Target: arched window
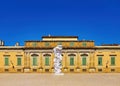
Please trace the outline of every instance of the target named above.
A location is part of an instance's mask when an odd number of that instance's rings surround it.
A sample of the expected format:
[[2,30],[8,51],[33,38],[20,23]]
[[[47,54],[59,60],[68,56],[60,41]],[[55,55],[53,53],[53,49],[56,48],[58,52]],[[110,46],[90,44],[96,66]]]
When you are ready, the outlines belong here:
[[70,66],[74,66],[74,60],[76,55],[74,54],[70,54],[68,55],[70,59]]
[[40,55],[34,54],[31,55],[32,59],[32,64],[33,66],[37,66],[38,64],[38,58],[36,58]]
[[81,54],[82,60],[82,65],[85,66],[86,66],[87,61],[86,57],[87,59],[88,54]]
[[50,59],[51,55],[49,54],[45,54],[43,55],[45,58],[45,66],[49,66],[50,64]]

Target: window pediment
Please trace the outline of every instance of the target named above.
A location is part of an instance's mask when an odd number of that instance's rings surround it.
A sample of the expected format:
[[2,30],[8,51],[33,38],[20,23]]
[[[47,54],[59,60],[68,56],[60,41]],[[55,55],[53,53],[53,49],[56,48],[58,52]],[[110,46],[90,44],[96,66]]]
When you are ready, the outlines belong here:
[[45,54],[42,56],[52,56],[49,54]]
[[40,56],[37,54],[33,54],[30,56]]
[[88,56],[88,54],[81,54],[81,56]]
[[77,56],[74,54],[70,54],[67,56]]

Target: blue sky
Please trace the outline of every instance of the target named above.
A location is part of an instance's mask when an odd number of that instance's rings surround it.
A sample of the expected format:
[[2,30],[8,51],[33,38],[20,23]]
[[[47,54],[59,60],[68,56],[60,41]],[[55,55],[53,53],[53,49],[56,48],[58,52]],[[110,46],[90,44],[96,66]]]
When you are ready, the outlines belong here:
[[53,35],[54,36],[70,36],[74,35],[75,36],[79,36],[79,40],[85,39],[88,40],[94,40],[97,46],[98,45],[105,43],[119,43],[120,45],[120,1],[118,0],[0,0],[0,39],[5,41],[6,46],[7,45],[14,45],[16,41],[17,42],[20,42],[21,45],[23,45],[25,40],[41,40],[41,36],[45,36],[49,34]]

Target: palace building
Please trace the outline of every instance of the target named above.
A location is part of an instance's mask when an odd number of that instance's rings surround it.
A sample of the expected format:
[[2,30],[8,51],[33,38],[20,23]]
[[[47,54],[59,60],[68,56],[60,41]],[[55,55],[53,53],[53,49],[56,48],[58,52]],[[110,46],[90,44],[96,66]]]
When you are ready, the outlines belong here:
[[105,44],[100,46],[96,46],[92,40],[78,40],[78,36],[44,36],[43,35],[42,40],[33,40],[25,41],[25,42],[24,46],[19,46],[19,42],[18,44],[17,42],[15,46],[5,46],[3,41],[0,41],[0,72],[3,73],[27,73],[34,73],[32,72],[39,73],[53,73],[54,71],[54,63],[53,61],[54,57],[53,48],[57,46],[58,45],[62,45],[63,47],[62,54],[63,58],[62,63],[62,72],[67,73],[100,73],[98,72],[109,73],[113,72],[117,73],[120,72],[120,45],[116,44]]

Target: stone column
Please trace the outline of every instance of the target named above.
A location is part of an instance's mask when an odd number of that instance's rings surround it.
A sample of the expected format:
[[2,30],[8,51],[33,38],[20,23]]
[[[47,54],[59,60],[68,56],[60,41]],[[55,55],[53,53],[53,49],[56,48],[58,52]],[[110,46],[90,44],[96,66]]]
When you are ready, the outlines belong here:
[[43,61],[42,57],[42,53],[40,53],[39,57],[40,57],[39,61],[40,59],[40,65],[39,63],[40,66],[39,71],[42,72],[43,72],[43,62],[41,61]]
[[24,62],[25,65],[24,72],[30,72],[30,56],[28,52],[26,53],[25,54],[25,64]]
[[25,51],[24,56],[24,66],[26,69],[27,65],[27,53]]

